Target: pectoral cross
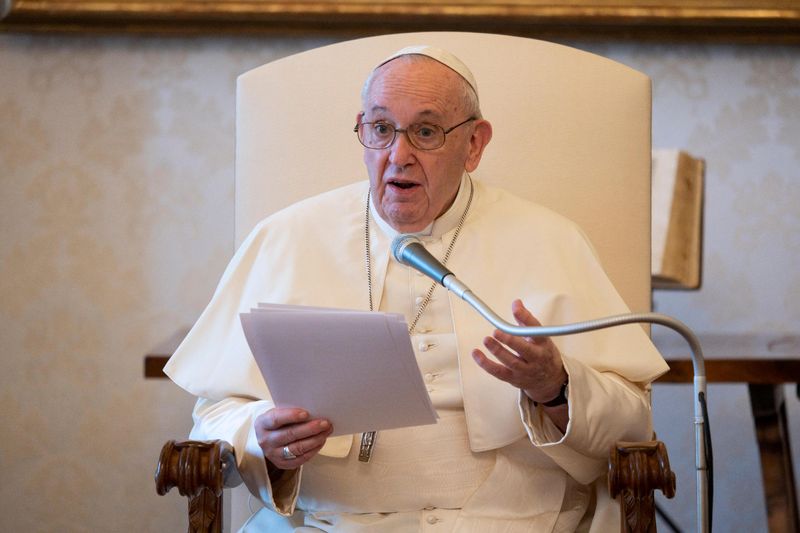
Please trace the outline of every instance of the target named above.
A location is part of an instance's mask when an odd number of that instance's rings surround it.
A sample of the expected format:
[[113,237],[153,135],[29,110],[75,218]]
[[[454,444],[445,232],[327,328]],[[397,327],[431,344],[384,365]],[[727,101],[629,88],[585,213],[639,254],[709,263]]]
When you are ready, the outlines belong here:
[[371,458],[372,452],[374,447],[376,432],[374,431],[367,432],[363,432],[362,436],[359,454],[359,461],[364,462],[369,462]]

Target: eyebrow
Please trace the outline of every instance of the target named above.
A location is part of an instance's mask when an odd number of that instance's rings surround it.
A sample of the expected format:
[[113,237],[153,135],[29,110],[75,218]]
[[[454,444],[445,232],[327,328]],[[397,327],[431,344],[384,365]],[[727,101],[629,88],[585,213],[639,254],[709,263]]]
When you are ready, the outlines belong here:
[[[416,114],[417,118],[427,118],[432,117],[436,119],[443,119],[444,117],[439,113],[430,109],[426,109]],[[385,106],[375,105],[370,110],[371,113],[380,112],[386,112],[389,110]]]

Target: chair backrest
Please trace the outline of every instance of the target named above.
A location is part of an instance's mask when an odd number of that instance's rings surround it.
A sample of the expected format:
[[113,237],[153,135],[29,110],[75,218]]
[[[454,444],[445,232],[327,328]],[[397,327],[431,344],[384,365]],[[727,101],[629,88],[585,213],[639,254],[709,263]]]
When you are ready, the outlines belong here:
[[394,51],[410,44],[432,44],[453,52],[469,66],[477,78],[483,114],[493,124],[494,136],[474,177],[502,187],[554,209],[577,222],[590,237],[612,281],[633,311],[644,311],[650,308],[650,241],[651,83],[644,74],[605,58],[565,46],[532,39],[490,34],[448,32],[429,32],[377,36],[334,44],[283,58],[247,72],[238,78],[236,121],[236,193],[235,240],[237,247],[260,218],[303,198],[366,178],[360,145],[351,130],[360,107],[360,88],[373,66]]
[[[644,311],[650,308],[650,244],[651,84],[645,75],[605,58],[560,45],[524,38],[490,34],[431,32],[378,36],[339,43],[283,58],[247,72],[238,78],[236,121],[236,193],[235,240],[237,247],[260,219],[303,198],[366,178],[361,147],[352,131],[360,105],[360,87],[373,66],[394,51],[411,44],[433,44],[453,52],[469,66],[477,78],[483,115],[493,123],[494,136],[474,177],[502,187],[554,209],[577,222],[590,237],[612,281],[633,311]],[[235,528],[246,518],[246,488],[232,498],[232,522]]]

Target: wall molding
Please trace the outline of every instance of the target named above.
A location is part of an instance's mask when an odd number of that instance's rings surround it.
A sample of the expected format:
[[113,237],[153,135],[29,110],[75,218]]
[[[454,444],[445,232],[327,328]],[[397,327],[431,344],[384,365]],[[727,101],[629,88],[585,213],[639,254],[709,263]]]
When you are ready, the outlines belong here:
[[708,41],[800,43],[800,7],[795,0],[718,0],[712,4],[698,0],[568,0],[562,3],[543,0],[481,0],[424,2],[355,0],[263,1],[217,0],[213,1],[161,0],[104,1],[100,0],[0,0],[0,31],[22,32],[53,31],[75,32],[80,31],[198,34],[292,33],[359,36],[404,31],[446,30],[491,32],[541,37],[576,37]]

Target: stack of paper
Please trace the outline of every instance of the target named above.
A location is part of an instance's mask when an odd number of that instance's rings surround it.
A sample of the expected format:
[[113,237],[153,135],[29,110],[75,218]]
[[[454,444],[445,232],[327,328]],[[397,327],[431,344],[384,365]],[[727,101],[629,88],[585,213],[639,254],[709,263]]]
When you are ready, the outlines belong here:
[[333,435],[351,434],[367,431],[436,423],[437,416],[429,397],[415,358],[406,324],[403,315],[288,305],[261,304],[240,316],[245,335],[277,407],[299,407],[306,410],[315,418],[327,418],[333,425]]

